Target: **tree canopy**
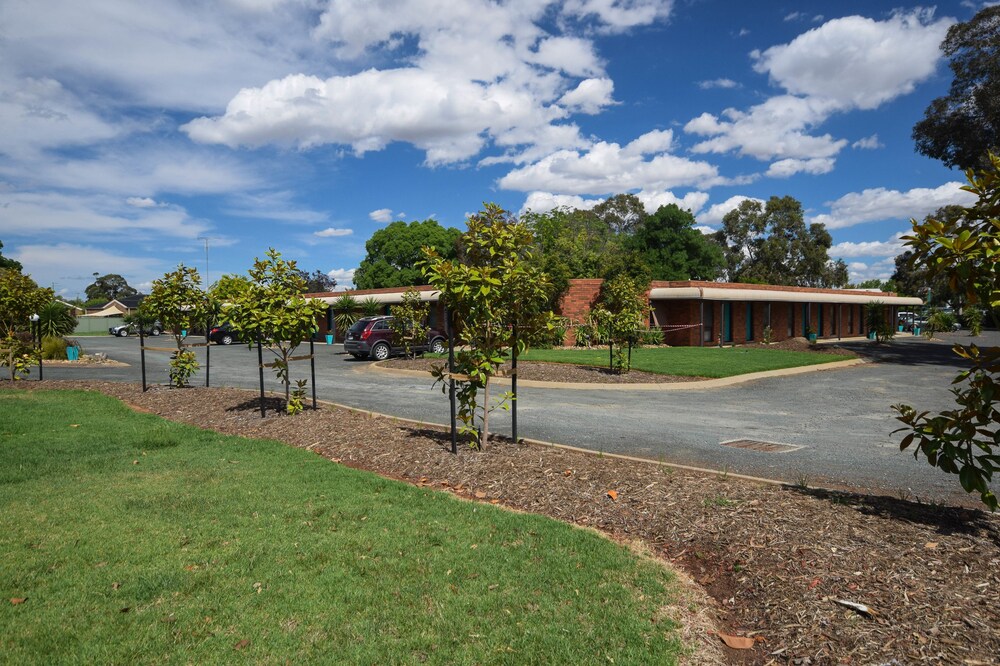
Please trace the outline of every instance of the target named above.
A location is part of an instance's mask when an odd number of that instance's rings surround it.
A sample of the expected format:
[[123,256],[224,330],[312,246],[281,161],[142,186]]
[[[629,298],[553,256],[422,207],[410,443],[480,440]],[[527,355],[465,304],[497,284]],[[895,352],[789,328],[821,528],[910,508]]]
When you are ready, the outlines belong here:
[[721,272],[725,264],[722,248],[716,243],[694,228],[695,218],[690,211],[683,210],[675,204],[662,206],[653,214],[645,217],[635,228],[632,236],[625,241],[625,247],[636,251],[650,269],[651,278],[657,280],[714,280]]
[[618,194],[608,198],[593,208],[593,212],[615,235],[627,235],[632,233],[636,230],[646,217],[645,207],[635,194]]
[[95,281],[86,287],[85,292],[88,300],[101,300],[105,302],[124,297],[133,296],[139,293],[136,289],[128,285],[127,281],[121,275],[115,274],[109,274],[98,277],[95,272]]
[[53,291],[48,288],[39,288],[31,277],[23,274],[18,270],[0,268],[0,338],[5,338],[20,330],[28,330],[30,316],[39,312],[44,306],[52,301],[54,297]]
[[313,293],[332,292],[337,284],[337,280],[317,268],[311,274],[298,268],[298,272],[304,283],[305,293]]
[[780,197],[773,196],[764,204],[756,200],[746,200],[723,217],[723,229],[715,235],[724,250],[728,281],[815,287],[840,287],[848,283],[847,265],[841,260],[831,261],[828,252],[832,244],[832,238],[822,223],[816,223],[806,226],[800,202],[790,196]]
[[[23,267],[21,263],[15,260],[3,256],[1,252],[0,253],[0,269],[5,269],[14,270],[19,272],[23,270]],[[0,241],[0,251],[2,250],[4,242]]]
[[[894,405],[906,433],[900,444],[902,450],[914,445],[914,457],[924,456],[928,463],[948,473],[957,474],[964,491],[980,493],[981,501],[994,511],[998,508],[998,500],[990,484],[993,474],[1000,470],[1000,408],[1000,347],[983,347],[956,344],[952,351],[969,362],[969,368],[953,380],[956,408],[933,415],[904,404]],[[929,218],[922,223],[912,220],[913,234],[903,238],[914,254],[913,263],[926,267],[930,277],[945,276],[951,289],[965,297],[970,305],[981,303],[991,308],[1000,306],[1000,221],[997,204],[1000,197],[1000,156],[989,155],[990,167],[976,173],[968,171],[969,185],[963,188],[979,197],[977,203],[958,214],[939,219]]]
[[554,287],[553,294],[556,299],[568,287],[569,279],[602,277],[609,262],[614,262],[613,257],[622,253],[621,244],[609,227],[591,211],[565,208],[558,208],[545,213],[526,213],[521,219],[533,233],[532,263],[549,276]]
[[968,21],[951,26],[941,46],[954,76],[948,95],[934,99],[925,111],[924,118],[914,126],[912,134],[918,153],[942,161],[950,167],[971,168],[983,165],[987,151],[996,150],[1000,143],[1000,5],[985,7]]
[[429,219],[421,222],[416,221],[409,223],[397,221],[375,232],[366,244],[367,255],[361,262],[354,276],[354,284],[359,289],[394,287],[427,284],[426,279],[416,264],[423,259],[422,247],[432,247],[444,260],[456,257],[456,243],[461,233],[458,229],[442,227],[436,220]]

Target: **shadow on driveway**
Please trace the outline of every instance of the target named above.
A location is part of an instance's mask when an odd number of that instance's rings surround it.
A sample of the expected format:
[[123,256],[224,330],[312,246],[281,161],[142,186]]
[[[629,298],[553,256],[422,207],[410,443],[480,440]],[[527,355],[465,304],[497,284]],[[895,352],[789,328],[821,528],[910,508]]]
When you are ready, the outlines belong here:
[[970,337],[966,330],[955,333],[938,334],[932,341],[925,337],[908,334],[899,334],[891,343],[877,344],[867,341],[854,341],[837,343],[839,347],[853,351],[866,360],[877,363],[890,363],[909,366],[923,366],[952,367],[957,372],[968,368],[968,361],[955,354],[951,349],[955,344],[985,346],[1000,345],[1000,333],[991,330],[976,338]]

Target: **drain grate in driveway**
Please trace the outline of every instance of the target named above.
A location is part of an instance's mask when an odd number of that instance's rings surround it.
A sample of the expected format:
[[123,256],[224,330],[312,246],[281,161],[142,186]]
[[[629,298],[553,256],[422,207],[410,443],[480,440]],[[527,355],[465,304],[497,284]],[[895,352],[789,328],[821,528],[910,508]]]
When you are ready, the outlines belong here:
[[737,439],[720,442],[724,446],[763,452],[786,452],[804,448],[800,446],[746,439]]

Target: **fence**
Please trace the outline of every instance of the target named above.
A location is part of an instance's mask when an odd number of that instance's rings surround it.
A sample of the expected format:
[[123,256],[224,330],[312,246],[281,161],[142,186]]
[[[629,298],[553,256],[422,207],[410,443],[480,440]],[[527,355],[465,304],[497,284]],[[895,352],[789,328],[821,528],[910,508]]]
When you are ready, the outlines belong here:
[[77,325],[74,331],[74,335],[79,335],[97,333],[102,333],[107,334],[109,328],[118,326],[124,323],[123,317],[119,316],[99,317],[86,317],[80,316]]

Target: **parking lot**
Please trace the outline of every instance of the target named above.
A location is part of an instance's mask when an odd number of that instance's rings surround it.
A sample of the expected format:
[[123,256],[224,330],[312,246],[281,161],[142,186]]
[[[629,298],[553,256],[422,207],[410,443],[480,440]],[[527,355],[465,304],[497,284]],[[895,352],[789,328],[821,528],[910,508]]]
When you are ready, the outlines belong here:
[[[520,389],[519,434],[525,437],[682,464],[797,482],[863,489],[928,500],[964,497],[956,480],[899,451],[898,438],[890,433],[899,425],[890,406],[901,401],[922,409],[939,410],[951,408],[950,382],[961,366],[949,347],[956,341],[970,341],[966,332],[942,335],[939,342],[903,334],[892,345],[878,346],[862,341],[844,343],[874,361],[860,366],[758,380],[723,388],[674,391],[585,391],[536,387]],[[316,385],[320,399],[388,414],[444,424],[448,422],[448,400],[429,378],[371,372],[369,363],[346,356],[339,345],[316,344]],[[81,338],[86,353],[105,352],[111,358],[130,364],[126,367],[46,368],[45,379],[87,378],[139,382],[139,340],[108,337]],[[211,347],[211,384],[257,388],[257,356],[244,345]],[[166,383],[169,353],[148,352],[147,371],[150,383]],[[785,445],[789,448],[773,452],[727,446],[722,443],[742,439]],[[496,411],[490,421],[499,432],[509,431],[509,415]],[[979,345],[1000,344],[1000,335],[992,331],[975,340]],[[309,377],[309,362],[292,365],[292,377]],[[281,390],[270,369],[264,373],[267,390]],[[153,344],[167,347],[169,339],[160,337]],[[195,384],[204,382],[204,369],[195,378]],[[196,348],[204,363],[205,348]]]

